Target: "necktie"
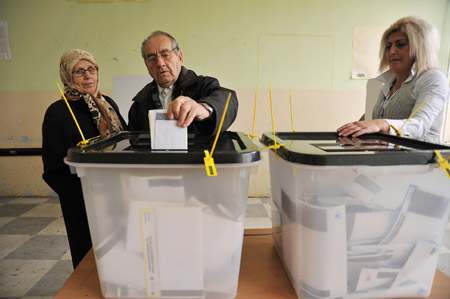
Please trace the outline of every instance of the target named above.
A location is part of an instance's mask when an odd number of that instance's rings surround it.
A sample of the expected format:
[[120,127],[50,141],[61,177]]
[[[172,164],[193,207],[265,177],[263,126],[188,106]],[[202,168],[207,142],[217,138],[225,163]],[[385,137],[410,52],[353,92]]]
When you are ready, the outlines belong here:
[[161,90],[160,97],[160,98],[163,108],[167,108],[168,104],[167,98],[169,93],[169,88],[164,88]]

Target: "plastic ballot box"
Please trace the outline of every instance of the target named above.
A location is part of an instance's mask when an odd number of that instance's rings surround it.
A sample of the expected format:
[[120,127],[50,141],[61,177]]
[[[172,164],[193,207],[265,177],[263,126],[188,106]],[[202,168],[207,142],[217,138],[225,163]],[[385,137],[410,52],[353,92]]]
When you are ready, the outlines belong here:
[[238,132],[226,132],[220,135],[212,157],[217,170],[217,176],[208,176],[204,164],[205,150],[211,150],[214,138],[202,136],[188,135],[188,150],[151,150],[149,134],[138,132],[122,132],[110,138],[99,141],[85,147],[70,148],[65,162],[75,170],[81,180],[95,257],[103,296],[107,298],[235,298],[237,290],[250,173],[253,167],[260,163],[260,154],[249,138]]
[[[377,298],[424,297],[430,293],[450,208],[450,180],[442,169],[437,167],[435,149],[445,158],[450,154],[450,147],[382,134],[363,135],[358,138],[339,138],[335,132],[280,133],[275,133],[278,149],[270,151],[269,157],[272,199],[272,219],[274,244],[299,298]],[[263,133],[262,142],[267,145],[275,144],[273,133]]]

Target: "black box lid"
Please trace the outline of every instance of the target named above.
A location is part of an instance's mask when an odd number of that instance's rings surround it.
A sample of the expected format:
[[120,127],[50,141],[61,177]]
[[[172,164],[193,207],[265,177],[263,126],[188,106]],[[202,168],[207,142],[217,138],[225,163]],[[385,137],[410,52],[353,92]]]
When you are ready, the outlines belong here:
[[[393,165],[423,165],[436,162],[436,157],[432,150],[439,150],[445,159],[450,153],[450,147],[438,144],[429,143],[408,138],[404,138],[381,133],[369,134],[363,135],[356,138],[346,137],[339,137],[336,132],[275,132],[277,144],[285,144],[276,151],[277,155],[286,160],[291,162],[312,165],[368,165],[372,166]],[[268,146],[274,144],[273,132],[267,132],[262,135],[261,142]]]
[[[188,134],[188,150],[152,150],[150,147],[150,140],[149,133],[145,132],[122,132],[107,138],[98,140],[84,147],[77,146],[68,150],[67,157],[67,161],[71,162],[86,163],[136,164],[203,164],[205,155],[204,150],[211,151],[215,136],[211,136]],[[257,146],[246,136],[240,132],[225,132],[220,134],[212,157],[213,157],[215,164],[249,163],[261,160]]]

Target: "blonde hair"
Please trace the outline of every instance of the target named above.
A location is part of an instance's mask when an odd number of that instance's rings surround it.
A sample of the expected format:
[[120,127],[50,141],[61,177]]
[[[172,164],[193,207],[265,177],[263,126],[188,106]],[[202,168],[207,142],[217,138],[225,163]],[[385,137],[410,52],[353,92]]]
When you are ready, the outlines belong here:
[[433,25],[422,19],[413,16],[409,16],[400,19],[390,26],[383,34],[380,45],[380,64],[379,69],[381,73],[389,68],[389,63],[386,57],[386,46],[387,40],[392,33],[396,32],[400,32],[406,35],[408,39],[410,48],[410,54],[413,58],[415,62],[415,70],[417,75],[419,75],[423,72],[432,69],[439,69],[439,63],[437,53],[439,50],[439,36],[437,30]]

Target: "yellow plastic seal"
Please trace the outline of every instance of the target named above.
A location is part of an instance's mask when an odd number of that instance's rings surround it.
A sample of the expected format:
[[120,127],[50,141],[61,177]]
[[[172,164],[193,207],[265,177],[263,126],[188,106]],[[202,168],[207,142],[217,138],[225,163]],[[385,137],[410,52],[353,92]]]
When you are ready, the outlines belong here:
[[209,176],[217,176],[216,168],[214,163],[214,159],[212,157],[218,138],[221,131],[224,120],[228,107],[231,96],[231,92],[230,92],[227,99],[219,126],[211,151],[211,155],[207,150],[204,151],[205,155],[204,160],[205,168],[208,175]]
[[398,129],[392,125],[389,126],[396,132],[397,136],[402,137],[402,135],[401,131],[405,125],[415,114],[428,100],[430,97],[429,95],[419,106],[409,117],[403,124],[400,128],[401,129]]
[[293,112],[292,105],[292,94],[291,89],[289,89],[290,93],[290,106],[291,118],[292,132],[295,132],[293,133],[297,132],[294,128]]
[[449,179],[450,179],[450,165],[448,161],[450,157],[450,156],[445,159],[444,159],[439,151],[435,150],[434,151],[438,159],[437,160],[438,165],[443,169]]
[[397,136],[401,137],[402,135],[401,131],[396,128],[395,126],[391,125],[389,126],[396,132]]
[[64,94],[64,93],[58,83],[57,81],[56,83],[61,94],[69,110],[82,138],[83,139],[79,142],[78,142],[77,146],[83,147],[87,146],[90,141],[94,139],[101,137],[101,135],[96,136],[92,138],[86,140],[81,129],[73,112],[69,104],[67,99]]
[[252,139],[259,136],[254,135],[255,124],[256,116],[257,99],[257,87],[256,85],[255,96],[255,103],[254,107],[253,124],[252,133],[250,134],[245,134],[243,135],[248,136]]
[[214,160],[210,154],[208,150],[204,150],[205,155],[204,160],[205,168],[208,176],[217,176],[217,173],[215,165]]

